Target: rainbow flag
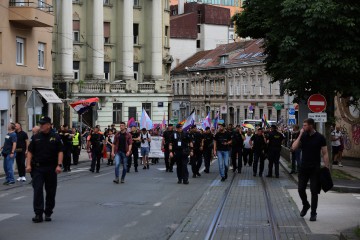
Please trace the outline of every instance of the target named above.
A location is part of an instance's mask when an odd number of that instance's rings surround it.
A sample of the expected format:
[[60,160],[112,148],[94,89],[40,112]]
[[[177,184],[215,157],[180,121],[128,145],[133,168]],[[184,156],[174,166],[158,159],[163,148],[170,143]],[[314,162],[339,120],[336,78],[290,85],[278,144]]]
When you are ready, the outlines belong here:
[[262,119],[262,127],[265,128],[269,126],[269,123],[268,122],[265,114],[263,114]]

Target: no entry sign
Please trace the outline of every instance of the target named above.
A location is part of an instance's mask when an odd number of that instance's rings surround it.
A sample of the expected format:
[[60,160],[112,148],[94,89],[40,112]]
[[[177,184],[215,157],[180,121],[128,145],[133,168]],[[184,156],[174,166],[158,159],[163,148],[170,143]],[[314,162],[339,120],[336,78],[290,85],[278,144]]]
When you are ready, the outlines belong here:
[[324,96],[320,94],[314,94],[310,96],[307,103],[308,107],[312,112],[316,113],[323,112],[326,108],[326,100]]

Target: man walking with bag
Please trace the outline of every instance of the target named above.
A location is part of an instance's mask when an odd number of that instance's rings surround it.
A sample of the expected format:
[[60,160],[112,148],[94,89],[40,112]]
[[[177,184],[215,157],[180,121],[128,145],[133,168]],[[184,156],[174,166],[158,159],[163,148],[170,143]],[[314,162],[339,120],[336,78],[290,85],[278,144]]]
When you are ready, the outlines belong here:
[[[298,177],[299,180],[298,185],[298,189],[299,195],[302,201],[303,207],[300,213],[300,217],[304,217],[307,213],[311,206],[311,215],[310,221],[316,221],[317,216],[318,196],[319,191],[320,187],[320,182],[319,178],[320,174],[321,157],[322,155],[325,167],[329,168],[329,160],[325,137],[319,133],[315,129],[315,123],[313,119],[310,118],[303,121],[303,127],[300,132],[299,136],[292,146],[292,151],[296,151],[300,146],[302,150],[302,156],[301,165]],[[310,204],[307,199],[306,190],[307,184],[310,180],[311,200],[311,205]]]

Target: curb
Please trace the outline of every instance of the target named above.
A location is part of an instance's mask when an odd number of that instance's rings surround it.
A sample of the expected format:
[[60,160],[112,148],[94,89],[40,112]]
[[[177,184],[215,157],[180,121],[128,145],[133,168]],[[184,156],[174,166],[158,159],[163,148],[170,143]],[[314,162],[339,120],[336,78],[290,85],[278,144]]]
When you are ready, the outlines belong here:
[[[343,193],[360,193],[360,187],[353,187],[349,186],[339,185],[334,184],[333,188],[330,190]],[[287,164],[288,162],[283,158],[281,158],[280,161],[281,166],[283,167],[290,176],[294,182],[295,181],[297,184],[298,182],[297,176],[296,178],[295,175],[289,174],[291,170],[291,169],[288,168]]]

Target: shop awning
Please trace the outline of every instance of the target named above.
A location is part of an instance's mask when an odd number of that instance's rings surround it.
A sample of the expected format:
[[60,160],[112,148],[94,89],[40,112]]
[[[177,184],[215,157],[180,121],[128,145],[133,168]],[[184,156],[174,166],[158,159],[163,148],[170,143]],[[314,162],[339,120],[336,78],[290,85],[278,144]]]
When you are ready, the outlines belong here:
[[61,99],[59,98],[53,90],[43,89],[37,89],[38,93],[48,102],[46,103],[62,103]]

